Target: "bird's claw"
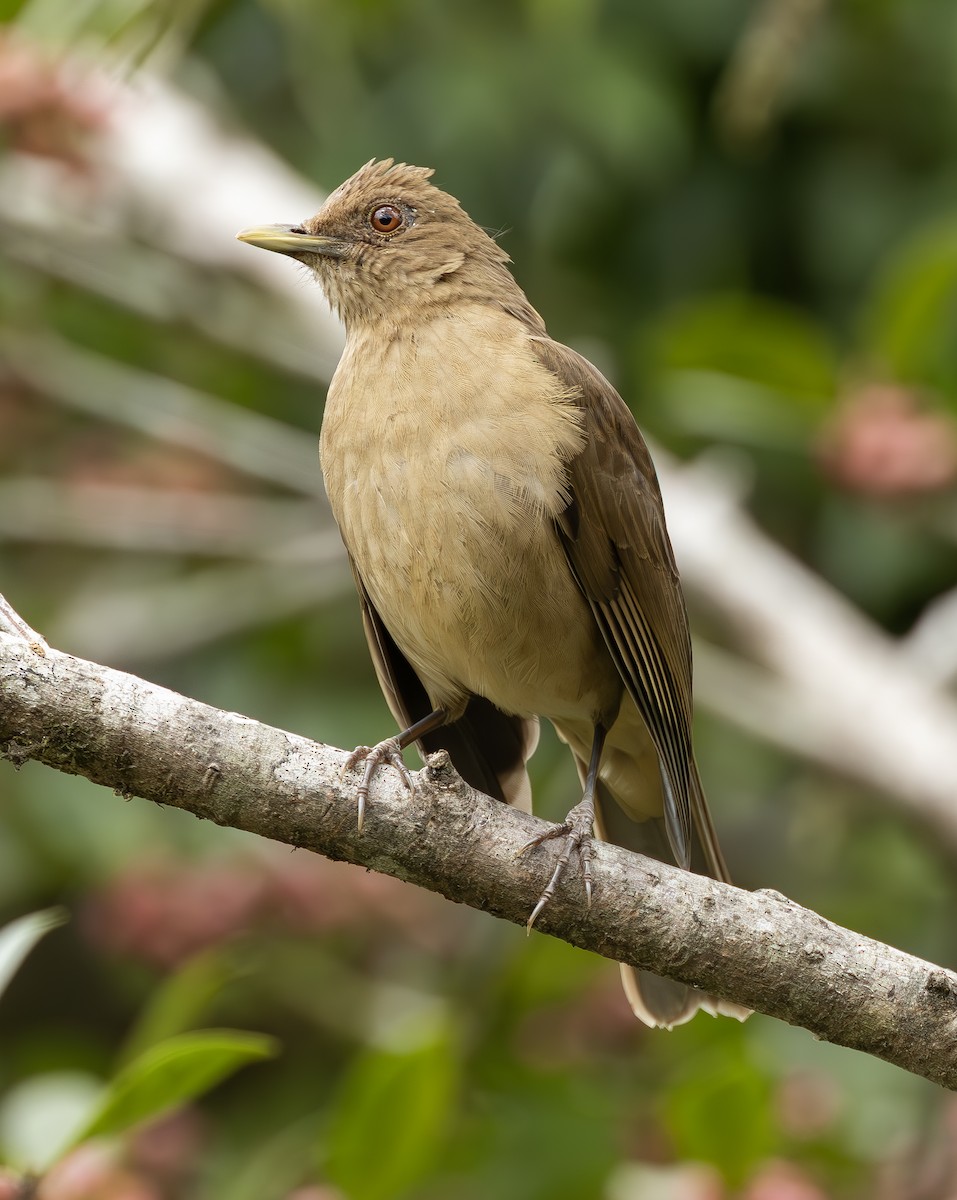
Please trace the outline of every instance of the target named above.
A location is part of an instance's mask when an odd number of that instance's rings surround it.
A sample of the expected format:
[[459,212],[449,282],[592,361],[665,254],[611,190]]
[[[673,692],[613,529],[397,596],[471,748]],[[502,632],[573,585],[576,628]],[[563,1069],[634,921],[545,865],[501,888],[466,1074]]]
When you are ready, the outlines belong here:
[[415,791],[412,776],[402,759],[402,749],[398,737],[393,737],[385,740],[372,747],[366,746],[356,747],[345,761],[339,777],[343,777],[361,762],[365,764],[361,781],[357,791],[357,827],[360,833],[363,827],[366,804],[373,778],[381,766],[390,765],[397,771],[404,785],[411,792]]
[[555,893],[560,879],[573,853],[577,853],[581,864],[587,906],[591,907],[592,895],[592,879],[591,864],[593,856],[594,806],[587,798],[570,811],[563,823],[532,839],[519,850],[519,856],[549,840],[564,838],[562,849],[552,875],[528,918],[526,929],[530,933],[538,917]]

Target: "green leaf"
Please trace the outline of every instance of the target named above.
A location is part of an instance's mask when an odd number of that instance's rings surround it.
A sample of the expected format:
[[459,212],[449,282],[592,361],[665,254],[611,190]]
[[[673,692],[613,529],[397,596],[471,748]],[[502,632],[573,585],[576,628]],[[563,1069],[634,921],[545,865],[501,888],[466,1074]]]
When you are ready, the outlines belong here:
[[235,1030],[204,1030],[180,1035],[153,1046],[120,1071],[108,1087],[99,1107],[74,1141],[74,1145],[96,1136],[114,1135],[179,1105],[207,1091],[246,1064],[274,1056],[279,1048],[275,1040],[264,1035]]
[[444,1133],[457,1080],[458,1064],[446,1031],[408,1051],[378,1050],[370,1052],[355,1064],[340,1093],[328,1140],[327,1175],[352,1200],[390,1200],[405,1193],[431,1169]]
[[230,955],[221,948],[197,955],[163,981],[152,994],[128,1037],[120,1058],[121,1066],[129,1063],[153,1045],[183,1032],[195,1024],[224,986],[246,969],[238,968]]
[[709,372],[739,378],[762,386],[771,400],[781,403],[782,398],[816,412],[822,411],[834,393],[837,376],[836,353],[822,329],[801,312],[765,298],[734,293],[708,297],[670,312],[651,332],[646,346],[651,362],[661,376],[677,371]]
[[675,370],[664,375],[657,382],[655,399],[662,412],[667,413],[669,422],[677,430],[710,440],[731,441],[744,445],[805,452],[809,438],[818,426],[818,414],[806,406],[784,403],[780,393],[760,383],[721,372],[698,370]]
[[0,995],[4,991],[27,955],[44,935],[53,929],[65,923],[68,917],[64,909],[51,908],[26,915],[11,922],[0,931]]
[[871,357],[898,379],[948,389],[957,384],[957,351],[953,332],[957,321],[957,224],[949,223],[924,229],[891,258],[879,281],[867,320],[867,348]]

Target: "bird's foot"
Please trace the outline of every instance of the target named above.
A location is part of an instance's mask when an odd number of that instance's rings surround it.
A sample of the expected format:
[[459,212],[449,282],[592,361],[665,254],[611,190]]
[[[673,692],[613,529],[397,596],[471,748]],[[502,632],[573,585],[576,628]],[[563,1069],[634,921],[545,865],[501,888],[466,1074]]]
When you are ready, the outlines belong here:
[[384,740],[373,747],[359,746],[349,755],[340,774],[341,778],[360,763],[365,763],[361,781],[357,791],[357,826],[360,833],[363,827],[366,803],[373,778],[382,765],[390,765],[397,771],[405,786],[410,792],[414,791],[413,779],[402,758],[402,748],[399,736]]
[[527,930],[530,932],[537,918],[554,895],[559,881],[573,853],[578,855],[581,865],[587,904],[591,906],[592,888],[591,862],[593,855],[595,809],[593,800],[587,796],[569,812],[564,822],[528,842],[519,853],[519,857],[548,840],[564,838],[561,852],[554,870],[527,922]]

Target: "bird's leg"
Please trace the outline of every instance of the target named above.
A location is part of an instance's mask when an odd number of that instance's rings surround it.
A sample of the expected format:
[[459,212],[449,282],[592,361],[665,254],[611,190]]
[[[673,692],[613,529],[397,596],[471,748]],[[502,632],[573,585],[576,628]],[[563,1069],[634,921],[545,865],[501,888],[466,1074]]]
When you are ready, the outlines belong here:
[[520,855],[548,840],[565,837],[558,861],[550,878],[527,922],[527,929],[530,931],[539,914],[554,895],[559,881],[573,853],[577,853],[581,863],[587,903],[591,905],[592,887],[591,865],[595,815],[595,795],[600,761],[607,731],[601,724],[595,724],[591,752],[582,799],[568,814],[564,822],[528,842],[520,851]]
[[361,782],[357,791],[357,822],[360,833],[363,826],[366,802],[374,775],[382,765],[389,764],[397,771],[408,790],[413,791],[412,777],[402,758],[402,752],[419,738],[439,728],[448,722],[448,713],[443,709],[437,709],[398,734],[373,746],[358,746],[348,757],[342,769],[342,776],[364,761],[365,765]]

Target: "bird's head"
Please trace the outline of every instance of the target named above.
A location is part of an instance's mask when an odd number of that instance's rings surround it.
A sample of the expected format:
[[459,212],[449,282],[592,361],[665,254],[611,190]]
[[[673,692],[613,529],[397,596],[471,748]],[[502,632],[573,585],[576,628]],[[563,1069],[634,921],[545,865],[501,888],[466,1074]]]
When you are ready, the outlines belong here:
[[508,300],[512,305],[527,302],[507,269],[508,257],[492,238],[468,217],[456,199],[429,183],[432,170],[386,160],[369,162],[333,192],[316,215],[295,226],[261,226],[238,233],[239,240],[294,257],[311,269],[347,326],[396,323],[412,314],[462,300],[481,303]]

